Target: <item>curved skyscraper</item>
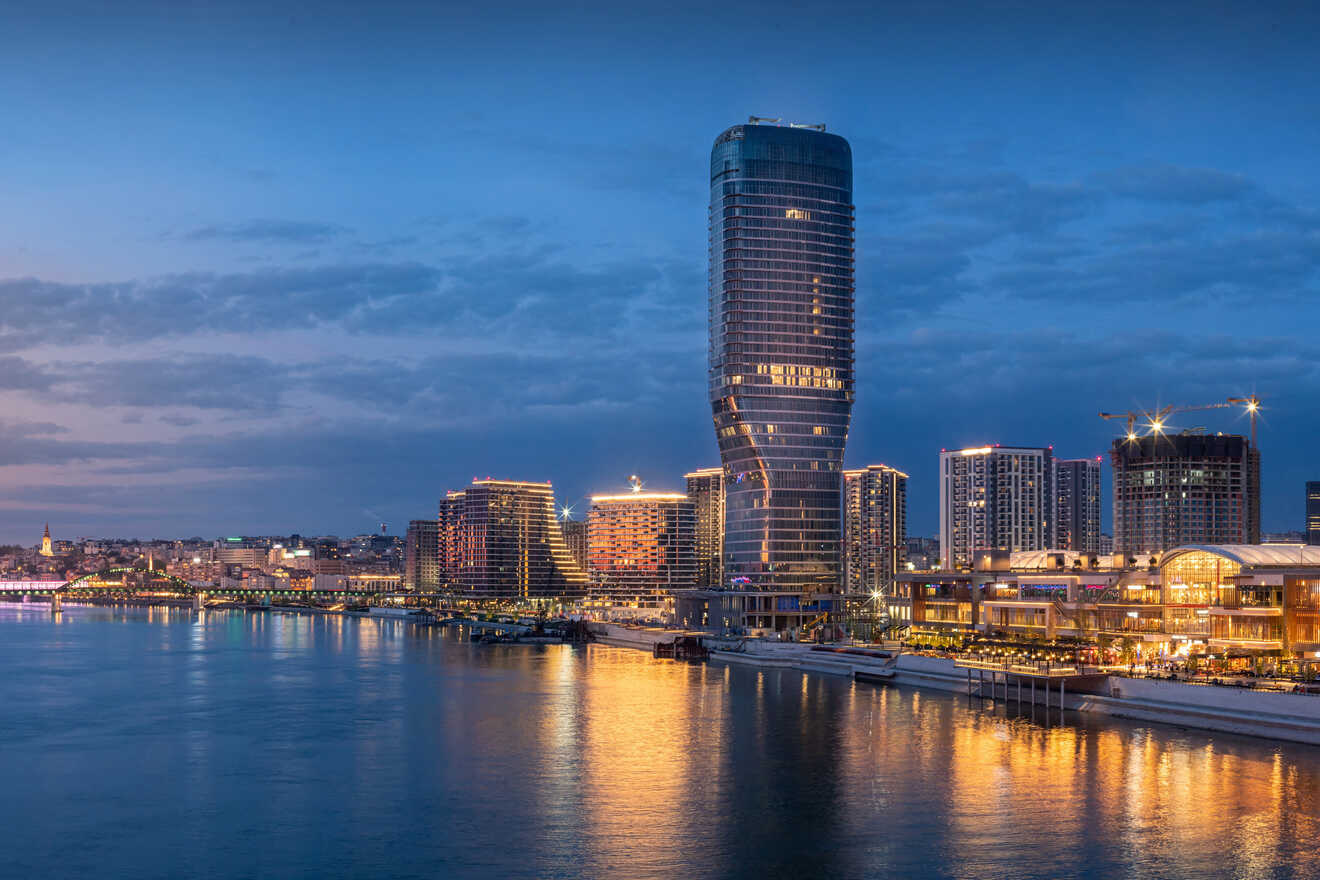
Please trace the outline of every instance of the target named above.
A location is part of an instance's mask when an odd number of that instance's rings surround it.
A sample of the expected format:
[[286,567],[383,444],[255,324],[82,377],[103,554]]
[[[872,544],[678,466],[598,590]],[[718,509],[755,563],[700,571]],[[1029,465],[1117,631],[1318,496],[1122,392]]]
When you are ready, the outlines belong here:
[[[812,593],[839,591],[841,578],[841,472],[854,392],[854,218],[851,151],[847,140],[815,128],[751,124],[732,126],[716,139],[711,156],[709,315],[709,386],[716,433],[725,475],[724,585],[748,590]],[[792,599],[777,600],[785,611],[799,611]]]

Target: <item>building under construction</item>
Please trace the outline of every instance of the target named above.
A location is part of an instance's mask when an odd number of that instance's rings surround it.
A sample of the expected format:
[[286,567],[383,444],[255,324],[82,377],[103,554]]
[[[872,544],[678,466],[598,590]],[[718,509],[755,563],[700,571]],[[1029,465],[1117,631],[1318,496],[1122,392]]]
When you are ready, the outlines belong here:
[[1129,556],[1162,552],[1183,545],[1214,544],[1258,544],[1260,540],[1260,454],[1248,438],[1238,435],[1183,433],[1169,434],[1158,431],[1145,436],[1116,437],[1110,453],[1113,471],[1113,519],[1115,552]]

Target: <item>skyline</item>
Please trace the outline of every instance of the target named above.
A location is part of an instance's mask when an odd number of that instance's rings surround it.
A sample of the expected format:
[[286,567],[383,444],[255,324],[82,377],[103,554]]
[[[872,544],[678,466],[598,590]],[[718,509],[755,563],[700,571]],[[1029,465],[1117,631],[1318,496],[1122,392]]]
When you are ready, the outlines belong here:
[[[24,124],[3,149],[9,178],[0,212],[0,540],[29,544],[47,519],[59,535],[354,534],[433,515],[439,498],[478,475],[553,481],[559,502],[572,505],[637,473],[651,485],[679,490],[684,472],[718,463],[705,391],[705,156],[715,135],[753,113],[819,123],[853,143],[857,213],[857,390],[846,467],[885,463],[908,473],[910,533],[934,534],[939,448],[1051,444],[1063,458],[1106,456],[1104,520],[1109,529],[1108,443],[1117,428],[1094,413],[1262,393],[1263,530],[1300,529],[1317,382],[1317,316],[1306,308],[1320,265],[1319,183],[1314,10],[1150,11],[1116,3],[1060,21],[1045,5],[828,7],[866,26],[840,30],[815,19],[785,34],[769,6],[749,25],[738,5],[631,18],[582,7],[557,16],[554,45],[541,41],[542,13],[509,5],[507,17],[391,6],[351,16],[347,7],[310,17],[238,3],[166,15],[150,4],[107,11],[75,4],[7,14],[0,79]],[[738,21],[742,65],[709,87],[728,22]],[[1174,423],[1246,433],[1246,419],[1215,412]]]

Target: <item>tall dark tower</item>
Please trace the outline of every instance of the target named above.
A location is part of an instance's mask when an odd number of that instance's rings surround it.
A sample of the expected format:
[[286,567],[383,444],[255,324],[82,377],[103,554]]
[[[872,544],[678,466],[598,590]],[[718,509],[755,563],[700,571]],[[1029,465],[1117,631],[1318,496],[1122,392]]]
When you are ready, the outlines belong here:
[[724,584],[750,590],[807,593],[838,592],[841,588],[841,474],[854,391],[854,218],[851,151],[846,139],[824,132],[823,126],[801,127],[753,123],[731,127],[717,138],[712,149],[709,230],[709,389],[725,479]]

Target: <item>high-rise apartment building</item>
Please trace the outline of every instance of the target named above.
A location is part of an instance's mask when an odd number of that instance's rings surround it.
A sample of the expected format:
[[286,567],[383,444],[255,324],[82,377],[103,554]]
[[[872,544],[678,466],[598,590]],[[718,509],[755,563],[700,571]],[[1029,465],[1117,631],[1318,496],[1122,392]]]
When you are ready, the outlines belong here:
[[588,547],[589,597],[612,604],[645,608],[661,608],[674,590],[691,589],[696,581],[695,537],[697,516],[694,505],[686,494],[634,491],[622,494],[593,496],[587,523]]
[[1100,553],[1101,505],[1101,462],[1099,458],[1083,459],[1056,460],[1054,481],[1056,502],[1055,539],[1050,549],[1070,550],[1090,554]]
[[1055,503],[1053,487],[1052,448],[986,446],[959,450],[943,450],[940,457],[940,552],[942,568],[959,568],[972,564],[974,552],[981,550],[1025,551],[1050,549],[1054,540],[1053,523]]
[[554,494],[550,483],[478,479],[465,489],[448,492],[438,511],[441,576],[447,586],[475,597],[516,600],[576,597],[585,594],[586,574],[574,562],[555,516]]
[[685,475],[688,499],[693,503],[696,516],[695,539],[696,569],[696,585],[702,588],[718,588],[724,585],[722,555],[723,551],[724,513],[723,469],[718,467],[700,469]]
[[854,217],[851,150],[847,141],[820,128],[770,125],[753,122],[729,128],[716,139],[711,154],[709,228],[709,385],[714,423],[724,471],[724,580],[745,590],[817,595],[841,590],[840,479],[854,391]]
[[586,521],[565,518],[561,520],[561,527],[566,545],[577,566],[583,571],[587,571],[588,541]]
[[1320,545],[1320,481],[1311,481],[1306,483],[1306,507],[1305,540],[1308,545]]
[[907,475],[886,465],[873,465],[869,467],[843,471],[844,593],[855,596],[887,590],[903,566],[906,556],[906,493]]
[[1123,554],[1158,553],[1186,544],[1259,544],[1260,456],[1243,435],[1155,434],[1131,439],[1115,438],[1111,451],[1113,471],[1113,520],[1115,552]]
[[403,588],[424,592],[437,592],[441,585],[439,571],[439,524],[436,519],[429,520],[411,520],[405,536],[404,569]]

